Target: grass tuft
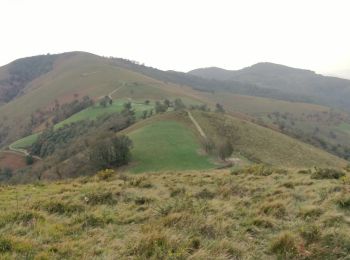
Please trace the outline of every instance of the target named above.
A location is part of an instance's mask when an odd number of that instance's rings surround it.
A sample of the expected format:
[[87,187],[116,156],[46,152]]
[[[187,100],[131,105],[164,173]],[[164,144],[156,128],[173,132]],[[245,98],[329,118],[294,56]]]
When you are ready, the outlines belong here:
[[267,215],[271,215],[276,217],[279,218],[283,217],[287,215],[287,210],[283,203],[278,201],[276,202],[266,203],[261,206],[260,211],[262,213]]
[[295,237],[292,233],[288,232],[284,232],[280,234],[272,241],[270,248],[271,252],[286,258],[296,257],[298,253],[297,246],[297,242]]

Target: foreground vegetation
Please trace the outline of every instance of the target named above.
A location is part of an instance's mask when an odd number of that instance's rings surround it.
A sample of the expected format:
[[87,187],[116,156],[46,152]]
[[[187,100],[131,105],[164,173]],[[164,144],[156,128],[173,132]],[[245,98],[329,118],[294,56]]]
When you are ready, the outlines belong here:
[[275,169],[260,165],[232,172],[225,170],[218,171],[149,173],[135,176],[117,173],[112,170],[101,171],[96,176],[58,182],[49,184],[43,183],[15,186],[2,186],[0,196],[0,255],[2,259],[92,259],[96,258],[109,259],[292,259],[333,259],[346,258],[350,253],[350,216],[349,176],[342,172],[316,169],[298,171]]

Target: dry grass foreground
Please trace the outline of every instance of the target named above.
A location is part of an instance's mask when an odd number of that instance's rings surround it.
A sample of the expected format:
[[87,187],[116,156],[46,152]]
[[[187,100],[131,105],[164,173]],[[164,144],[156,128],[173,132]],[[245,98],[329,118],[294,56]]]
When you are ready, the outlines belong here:
[[344,259],[350,255],[350,184],[348,176],[336,171],[288,171],[268,168],[264,166],[253,166],[246,169],[233,172],[225,170],[219,171],[151,173],[139,175],[128,175],[118,174],[111,170],[103,171],[92,177],[46,184],[37,184],[17,186],[4,186],[0,188],[0,259],[7,259]]

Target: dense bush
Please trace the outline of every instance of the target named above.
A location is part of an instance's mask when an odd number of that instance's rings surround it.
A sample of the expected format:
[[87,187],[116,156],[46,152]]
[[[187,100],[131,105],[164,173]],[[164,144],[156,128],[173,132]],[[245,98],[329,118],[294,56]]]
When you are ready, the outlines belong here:
[[[133,117],[124,116],[117,113],[116,114],[106,115],[99,118],[94,121],[84,120],[67,125],[65,125],[59,129],[49,128],[44,131],[39,137],[37,141],[33,144],[30,150],[32,154],[44,157],[54,154],[58,150],[62,150],[65,155],[62,159],[67,158],[73,154],[79,152],[91,143],[95,143],[96,136],[102,135],[111,132],[117,132],[127,127],[135,121]],[[77,142],[81,143],[80,140],[88,140],[77,146]],[[91,142],[87,141],[91,139]]]
[[314,172],[312,173],[311,178],[316,179],[338,179],[346,175],[345,174],[345,173],[341,171],[336,169],[326,168],[316,168]]
[[118,167],[126,164],[130,161],[131,157],[130,149],[132,145],[132,141],[126,136],[115,136],[113,137],[107,138],[100,141],[93,146],[90,153],[90,160],[97,168],[102,169],[107,168]]

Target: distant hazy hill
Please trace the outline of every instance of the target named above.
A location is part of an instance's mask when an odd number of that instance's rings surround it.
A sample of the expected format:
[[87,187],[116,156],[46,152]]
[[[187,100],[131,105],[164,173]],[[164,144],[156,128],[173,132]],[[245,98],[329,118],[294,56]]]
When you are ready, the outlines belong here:
[[197,69],[189,72],[189,74],[212,80],[233,81],[254,85],[261,88],[268,89],[273,89],[292,94],[303,95],[311,98],[313,102],[350,110],[350,80],[342,79],[334,77],[329,77],[317,74],[313,71],[298,69],[271,63],[259,63],[249,67],[235,71],[231,71],[218,68],[207,68]]

